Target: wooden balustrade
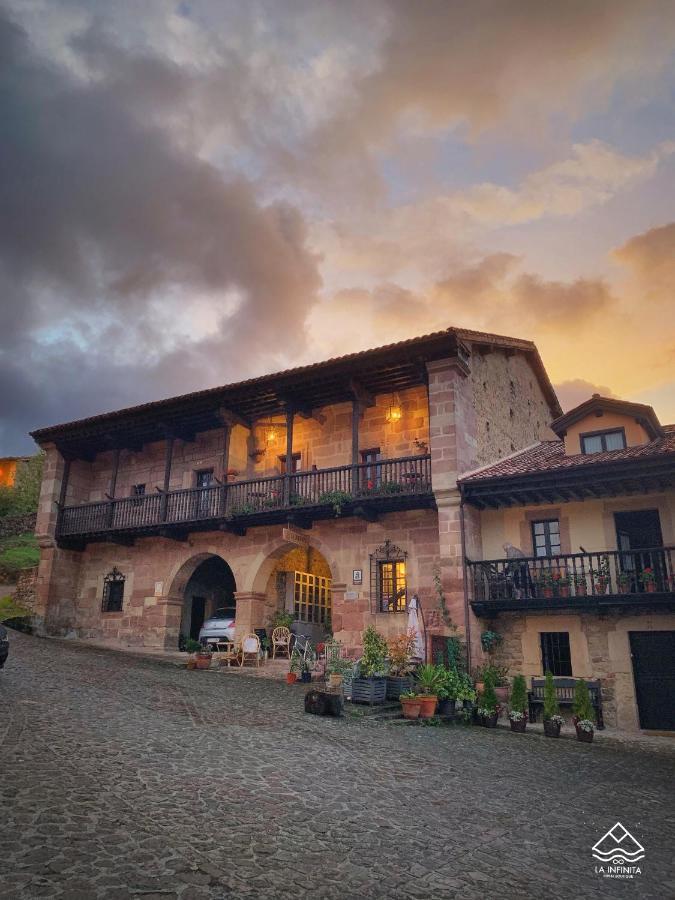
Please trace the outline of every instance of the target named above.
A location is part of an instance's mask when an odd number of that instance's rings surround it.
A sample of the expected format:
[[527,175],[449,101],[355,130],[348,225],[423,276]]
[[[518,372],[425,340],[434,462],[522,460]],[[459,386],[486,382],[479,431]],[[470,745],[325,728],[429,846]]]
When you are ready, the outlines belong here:
[[675,548],[668,546],[635,550],[617,550],[557,555],[550,557],[528,557],[479,561],[467,560],[470,596],[473,603],[512,602],[514,609],[525,600],[547,600],[556,605],[567,599],[574,598],[645,594],[675,591]]
[[58,536],[62,538],[127,530],[146,530],[163,525],[179,525],[222,519],[261,517],[270,512],[306,508],[346,506],[350,503],[431,493],[431,467],[429,455],[388,460],[295,473],[289,479],[289,495],[285,497],[285,476],[274,476],[244,481],[123,498],[63,508],[59,517]]

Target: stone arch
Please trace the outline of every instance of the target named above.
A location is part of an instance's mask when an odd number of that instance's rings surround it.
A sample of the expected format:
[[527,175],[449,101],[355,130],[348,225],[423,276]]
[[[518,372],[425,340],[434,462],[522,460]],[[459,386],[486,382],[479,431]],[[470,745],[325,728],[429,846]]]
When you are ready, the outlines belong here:
[[[219,553],[211,551],[205,551],[191,556],[182,563],[178,565],[170,577],[169,587],[166,593],[166,603],[170,611],[167,620],[167,644],[171,645],[183,631],[181,624],[185,613],[185,604],[191,580],[199,572],[200,568],[210,561],[216,561],[222,565],[225,578],[231,581],[231,586],[225,593],[232,592],[232,597],[236,599],[236,580],[231,566]],[[213,595],[217,596],[219,592],[214,590]],[[213,612],[213,609],[207,609],[206,612]],[[214,587],[213,580],[210,587]]]
[[[242,590],[263,595],[276,562],[297,545],[281,536],[272,540],[257,554],[250,566]],[[325,543],[313,535],[308,541],[309,546],[321,554],[330,568],[333,582],[341,582],[339,568],[332,553]]]

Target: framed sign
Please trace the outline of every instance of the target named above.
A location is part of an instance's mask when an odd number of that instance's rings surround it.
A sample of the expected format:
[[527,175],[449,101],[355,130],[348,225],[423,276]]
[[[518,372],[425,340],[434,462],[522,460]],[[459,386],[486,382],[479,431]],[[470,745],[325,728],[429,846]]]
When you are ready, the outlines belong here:
[[363,573],[361,569],[353,569],[353,584],[362,584],[363,580]]

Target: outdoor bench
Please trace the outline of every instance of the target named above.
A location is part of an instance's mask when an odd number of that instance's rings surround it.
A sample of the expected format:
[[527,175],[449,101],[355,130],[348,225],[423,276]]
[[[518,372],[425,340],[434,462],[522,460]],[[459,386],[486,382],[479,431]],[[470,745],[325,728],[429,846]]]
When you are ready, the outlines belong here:
[[[543,709],[544,699],[545,678],[540,679],[532,678],[532,689],[528,692],[529,714],[529,719],[533,722],[537,720],[539,710]],[[569,677],[558,677],[554,679],[557,702],[562,707],[573,707],[574,693],[577,679]],[[595,712],[598,730],[604,729],[604,724],[602,710],[602,697],[600,680],[587,681],[591,702]]]

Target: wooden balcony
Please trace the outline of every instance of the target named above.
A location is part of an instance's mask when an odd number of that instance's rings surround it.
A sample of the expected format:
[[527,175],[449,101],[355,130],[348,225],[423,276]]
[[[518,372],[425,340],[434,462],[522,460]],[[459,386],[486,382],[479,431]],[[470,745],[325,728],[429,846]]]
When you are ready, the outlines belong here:
[[303,527],[310,527],[313,520],[341,516],[358,516],[374,521],[380,513],[404,509],[433,507],[430,456],[425,455],[297,473],[290,476],[276,476],[199,488],[157,493],[67,507],[61,510],[57,527],[57,539],[60,546],[79,548],[89,541],[114,540],[127,543],[140,536],[160,535],[181,539],[191,531],[221,529],[243,534],[249,526],[292,521]]
[[582,609],[625,608],[629,606],[670,609],[675,609],[675,547],[668,546],[649,549],[568,554],[542,558],[529,557],[466,562],[471,606],[477,615],[486,617],[499,612],[543,611]]

